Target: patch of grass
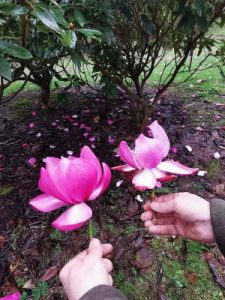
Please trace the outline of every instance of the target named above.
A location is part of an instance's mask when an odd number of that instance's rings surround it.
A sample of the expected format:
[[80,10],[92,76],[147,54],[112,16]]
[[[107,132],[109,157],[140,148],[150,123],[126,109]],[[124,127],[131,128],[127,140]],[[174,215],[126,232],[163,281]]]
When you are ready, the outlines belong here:
[[8,195],[13,192],[13,191],[15,188],[14,186],[10,185],[7,185],[0,187],[0,196],[4,196]]
[[61,232],[57,230],[53,230],[50,235],[50,238],[54,240],[61,240],[65,237],[64,233]]
[[197,182],[193,182],[192,185],[193,189],[197,190],[195,191],[200,191],[204,190],[204,188],[201,183]]
[[138,230],[138,228],[137,224],[133,223],[134,224],[129,224],[124,228],[124,232],[128,235],[130,235]]
[[33,300],[38,300],[42,299],[42,297],[46,296],[48,292],[49,288],[48,284],[46,283],[48,282],[39,282],[37,286],[37,287],[32,290],[32,294]]
[[208,165],[206,169],[207,173],[210,179],[211,178],[212,178],[218,175],[220,171],[221,167],[220,161],[215,159],[214,159],[210,161],[209,161]]
[[15,102],[14,101],[12,108],[13,108],[13,112],[17,121],[24,121],[30,117],[32,110],[32,101],[29,99],[25,99],[27,98],[19,100]]

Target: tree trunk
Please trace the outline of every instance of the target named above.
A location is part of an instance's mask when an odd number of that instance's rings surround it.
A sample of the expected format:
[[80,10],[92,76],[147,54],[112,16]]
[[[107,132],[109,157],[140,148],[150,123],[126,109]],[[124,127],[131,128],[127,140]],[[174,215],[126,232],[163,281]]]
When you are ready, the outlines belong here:
[[45,109],[49,108],[50,91],[50,84],[43,84],[45,85],[41,85],[41,99],[42,107]]

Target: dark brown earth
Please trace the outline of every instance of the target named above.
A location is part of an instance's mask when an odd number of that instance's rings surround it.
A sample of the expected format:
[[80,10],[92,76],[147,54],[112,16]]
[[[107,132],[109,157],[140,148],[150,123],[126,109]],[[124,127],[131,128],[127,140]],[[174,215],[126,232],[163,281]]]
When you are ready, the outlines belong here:
[[[28,204],[29,199],[39,194],[38,187],[39,170],[46,156],[66,156],[68,150],[78,155],[82,146],[94,144],[88,140],[91,136],[96,138],[94,151],[101,161],[105,161],[111,166],[117,165],[119,161],[115,156],[116,148],[121,140],[126,140],[132,144],[138,133],[132,120],[132,114],[129,101],[126,97],[121,95],[118,99],[107,101],[97,95],[93,95],[87,90],[85,96],[79,96],[72,91],[69,96],[70,106],[44,113],[36,102],[37,93],[24,94],[13,102],[18,102],[22,99],[28,98],[28,105],[22,121],[18,121],[15,115],[15,103],[9,103],[0,106],[0,242],[0,276],[1,292],[10,293],[17,290],[26,291],[28,296],[32,294],[32,289],[40,283],[43,279],[47,281],[49,289],[48,294],[35,299],[65,299],[62,289],[57,276],[58,272],[67,260],[86,247],[88,243],[86,228],[60,235],[49,225],[60,213],[43,214],[33,211]],[[194,101],[191,97],[173,93],[164,95],[158,105],[150,122],[157,119],[167,132],[172,145],[177,148],[177,154],[170,153],[170,157],[181,162],[186,165],[208,171],[208,175],[202,177],[198,176],[177,178],[176,182],[165,184],[163,189],[158,191],[158,194],[170,192],[186,191],[195,193],[210,200],[214,195],[225,197],[225,104],[204,102],[201,98]],[[130,271],[133,266],[142,274],[148,270],[155,258],[151,249],[152,236],[145,232],[140,221],[140,215],[143,205],[134,199],[138,192],[134,191],[129,182],[124,182],[118,189],[115,184],[122,178],[120,174],[114,173],[109,191],[93,204],[94,214],[95,235],[103,241],[111,242],[114,246],[114,253],[113,260],[115,268],[115,273],[122,269],[128,278],[133,276]],[[166,299],[166,289],[161,285],[162,277],[159,281],[154,293],[156,300],[162,294],[161,299]],[[29,157],[34,157],[38,160],[36,167],[31,167],[28,163]],[[91,127],[88,137],[84,136],[86,130],[80,127],[81,123]],[[214,152],[219,152],[221,156],[219,160],[214,160]],[[109,136],[115,139],[114,144],[110,144],[108,140]],[[186,145],[192,146],[193,152],[187,151]],[[34,123],[34,128],[29,128],[29,123]],[[108,126],[108,120],[113,120],[112,124]],[[32,111],[37,112],[36,116],[32,116]],[[148,197],[149,193],[144,193],[144,198]],[[151,91],[147,96],[151,99]],[[78,114],[77,118],[71,117]]]

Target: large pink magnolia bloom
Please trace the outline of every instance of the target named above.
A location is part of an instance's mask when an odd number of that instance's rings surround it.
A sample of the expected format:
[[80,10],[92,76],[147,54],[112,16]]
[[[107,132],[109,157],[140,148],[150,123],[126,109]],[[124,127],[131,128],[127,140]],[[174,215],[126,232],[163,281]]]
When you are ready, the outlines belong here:
[[173,160],[162,160],[168,155],[170,148],[170,143],[167,135],[163,128],[159,125],[157,121],[155,121],[148,127],[151,132],[152,138],[147,137],[141,133],[135,142],[135,149],[131,150],[125,141],[120,142],[118,153],[120,157],[126,164],[114,167],[113,169],[122,172],[127,172],[132,175],[132,182],[137,190],[153,189],[155,186],[160,187],[162,182],[173,180],[178,175],[191,175],[196,173],[198,169],[187,167]]
[[79,228],[85,224],[92,216],[92,209],[84,202],[94,200],[107,189],[111,180],[111,171],[107,164],[103,163],[101,164],[95,155],[89,147],[86,146],[81,149],[80,157],[57,158],[49,157],[45,158],[46,168],[42,168],[39,181],[39,188],[44,193],[32,199],[30,203],[33,208],[43,212],[50,212],[64,206],[73,206],[66,210],[63,214],[52,223],[52,226],[62,231],[67,231]]
[[19,292],[12,294],[2,297],[0,297],[0,300],[20,300],[21,296]]

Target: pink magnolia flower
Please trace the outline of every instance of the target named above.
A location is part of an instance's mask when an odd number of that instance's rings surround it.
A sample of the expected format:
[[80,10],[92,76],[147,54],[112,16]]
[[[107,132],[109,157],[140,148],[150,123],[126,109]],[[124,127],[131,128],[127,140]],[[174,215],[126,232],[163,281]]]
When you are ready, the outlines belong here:
[[12,294],[2,297],[0,297],[1,300],[20,300],[21,295],[20,294],[19,292]]
[[115,143],[115,139],[113,137],[109,136],[108,139],[108,143],[110,144],[114,144]]
[[63,214],[52,223],[52,226],[62,231],[67,231],[79,228],[85,224],[92,216],[92,209],[84,202],[94,200],[106,190],[111,180],[111,171],[107,164],[103,163],[101,164],[93,152],[88,146],[84,146],[81,150],[80,157],[71,157],[65,158],[63,157],[60,159],[52,157],[48,157],[45,159],[46,167],[41,169],[39,184],[39,188],[44,193],[30,200],[30,204],[33,208],[43,212],[50,212],[64,206],[73,206],[66,210]]
[[36,116],[37,114],[34,110],[32,113],[32,116]]
[[112,125],[113,124],[113,120],[109,119],[108,118],[107,123],[108,125]]
[[160,187],[162,182],[174,180],[173,179],[177,177],[174,175],[191,175],[196,173],[198,169],[187,167],[173,160],[162,160],[168,155],[170,148],[170,143],[167,135],[163,128],[159,125],[157,121],[154,121],[149,127],[153,138],[149,138],[142,134],[141,133],[135,142],[135,149],[131,150],[125,140],[120,143],[118,152],[121,158],[126,164],[115,167],[112,169],[123,172],[129,172],[128,175],[131,175],[132,182],[138,190],[153,189],[155,186]]

